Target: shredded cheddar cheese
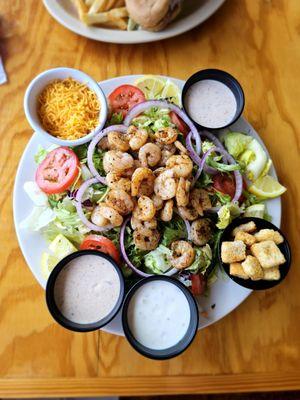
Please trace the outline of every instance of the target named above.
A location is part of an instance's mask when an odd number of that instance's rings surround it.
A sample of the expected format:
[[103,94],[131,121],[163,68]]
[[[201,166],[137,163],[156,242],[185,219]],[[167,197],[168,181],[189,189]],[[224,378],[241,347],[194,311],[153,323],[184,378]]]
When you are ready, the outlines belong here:
[[62,139],[73,140],[83,137],[91,132],[98,125],[98,121],[100,108],[100,104],[95,92],[90,89],[86,85],[71,78],[61,80],[56,80],[47,85],[40,94],[38,100],[38,114],[44,129],[52,135]]

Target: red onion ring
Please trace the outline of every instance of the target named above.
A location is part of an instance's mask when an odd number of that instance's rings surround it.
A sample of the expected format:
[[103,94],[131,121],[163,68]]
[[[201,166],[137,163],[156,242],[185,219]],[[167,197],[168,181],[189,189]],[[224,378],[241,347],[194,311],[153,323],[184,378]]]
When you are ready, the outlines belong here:
[[[194,186],[194,185],[199,178],[202,172],[203,171],[206,164],[206,161],[209,155],[213,152],[219,150],[215,147],[213,147],[208,150],[208,151],[204,153],[199,165],[199,167],[193,181],[192,186]],[[215,173],[215,168],[214,171]]]
[[98,182],[101,182],[102,184],[106,184],[106,179],[100,175],[94,165],[93,160],[93,156],[96,146],[100,140],[110,132],[113,131],[121,132],[122,133],[126,133],[127,129],[127,127],[123,125],[112,125],[103,130],[96,135],[92,140],[89,145],[87,155],[87,163],[90,170],[93,175],[97,178]]
[[[225,150],[223,146],[221,148],[217,146],[210,149],[206,152],[202,159],[198,156],[193,148],[191,141],[191,132],[186,139],[186,146],[192,159],[199,167],[194,179],[193,186],[201,174],[202,170],[205,169],[206,165],[206,160],[210,153],[214,151],[222,154],[227,163],[236,164],[236,162],[232,156]],[[236,185],[236,189],[234,197],[232,200],[234,202],[238,201],[242,193],[243,187],[243,181],[242,176],[240,172],[235,170],[234,173]],[[208,137],[212,140],[214,137],[215,143],[219,142],[219,140],[209,133]],[[214,172],[215,174],[215,170],[213,168]],[[208,171],[207,167],[206,172]]]
[[201,139],[199,134],[195,126],[188,116],[185,113],[185,112],[175,105],[166,101],[158,100],[149,100],[151,101],[146,101],[138,104],[129,110],[123,122],[125,126],[129,126],[133,118],[152,107],[165,108],[169,109],[176,113],[186,124],[190,129],[192,133],[193,137],[196,142],[196,147],[200,154],[201,146]]
[[[121,227],[120,234],[120,247],[123,258],[126,263],[134,272],[140,276],[145,277],[149,277],[157,274],[148,274],[135,267],[128,257],[126,252],[125,243],[125,239],[126,227],[129,221],[130,221],[130,217],[128,217],[123,223]],[[185,223],[188,236],[188,240],[191,240],[191,229],[189,221],[182,219]],[[179,269],[173,268],[171,269],[162,275],[168,276],[172,276],[178,273]]]
[[93,231],[101,232],[109,230],[113,228],[113,225],[109,224],[104,227],[100,227],[94,224],[88,220],[84,214],[82,207],[82,198],[84,194],[88,187],[92,185],[92,184],[99,183],[98,179],[96,178],[91,178],[83,183],[78,190],[76,196],[76,201],[75,203],[77,212],[79,217],[83,223],[85,225],[90,229]]

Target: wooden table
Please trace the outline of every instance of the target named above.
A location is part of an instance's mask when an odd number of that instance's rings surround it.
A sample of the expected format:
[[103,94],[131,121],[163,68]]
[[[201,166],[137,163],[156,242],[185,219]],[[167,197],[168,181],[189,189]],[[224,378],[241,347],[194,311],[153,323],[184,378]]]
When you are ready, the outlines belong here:
[[[56,23],[37,0],[15,1],[0,0],[2,16],[1,49],[9,79],[9,83],[0,87],[0,169],[1,173],[0,278],[0,397],[86,396],[112,394],[133,395],[283,390],[300,389],[300,279],[299,228],[297,224],[300,220],[299,163],[300,130],[299,126],[300,72],[300,0],[228,0],[215,16],[195,30],[179,37],[158,43],[139,45],[112,45],[93,41],[77,36]],[[17,243],[12,216],[12,193],[16,169],[21,155],[32,133],[23,113],[23,94],[30,80],[41,71],[58,66],[66,66],[80,68],[99,80],[127,74],[143,73],[164,74],[184,79],[197,70],[209,67],[225,69],[238,78],[244,88],[246,96],[245,115],[260,134],[268,147],[282,183],[288,187],[288,193],[283,196],[283,229],[289,238],[293,251],[293,267],[286,281],[276,289],[251,295],[241,306],[224,319],[199,333],[193,345],[181,356],[169,361],[159,362],[145,359],[134,351],[123,338],[100,332],[81,334],[69,332],[54,323],[47,310],[44,300],[44,293],[27,267]]]

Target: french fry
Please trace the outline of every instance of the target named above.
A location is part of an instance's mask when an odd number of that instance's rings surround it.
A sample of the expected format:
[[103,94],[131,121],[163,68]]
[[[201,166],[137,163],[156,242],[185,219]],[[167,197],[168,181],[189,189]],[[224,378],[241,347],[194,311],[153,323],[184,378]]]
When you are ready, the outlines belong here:
[[85,4],[89,7],[93,4],[94,0],[85,0]]
[[87,25],[100,24],[111,22],[118,21],[117,24],[120,25],[124,26],[125,22],[124,20],[124,25],[121,21],[120,23],[120,19],[128,17],[128,12],[125,6],[120,8],[116,8],[106,12],[100,13],[89,14],[89,13],[82,15],[82,19]]
[[86,5],[83,0],[72,0],[72,1],[76,8],[80,19],[81,19],[82,21],[83,17],[88,10],[87,6]]
[[117,20],[106,22],[108,23],[104,23],[101,25],[111,28],[116,28],[122,30],[126,30],[127,28],[127,22],[124,21],[124,19],[115,19]]
[[92,14],[100,12],[106,11],[106,8],[108,0],[93,0],[93,2],[88,12],[90,14]]

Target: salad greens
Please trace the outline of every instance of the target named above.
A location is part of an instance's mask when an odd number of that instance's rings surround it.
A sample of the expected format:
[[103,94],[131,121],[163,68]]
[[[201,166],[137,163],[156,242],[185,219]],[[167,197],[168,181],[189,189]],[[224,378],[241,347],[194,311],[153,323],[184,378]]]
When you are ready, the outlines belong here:
[[161,109],[157,107],[153,107],[143,113],[144,114],[133,119],[133,123],[136,127],[141,128],[147,129],[155,132],[161,128],[168,127],[176,127],[171,121],[169,114],[169,109]]

